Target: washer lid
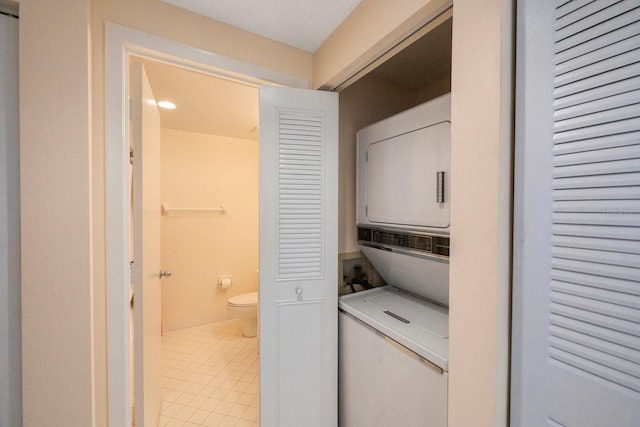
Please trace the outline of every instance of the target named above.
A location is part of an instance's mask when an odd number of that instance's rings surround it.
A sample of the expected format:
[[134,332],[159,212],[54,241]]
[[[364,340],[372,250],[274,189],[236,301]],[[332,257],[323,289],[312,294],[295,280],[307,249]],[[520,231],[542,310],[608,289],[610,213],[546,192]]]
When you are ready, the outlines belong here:
[[446,371],[448,371],[448,309],[434,304],[390,286],[386,286],[343,296],[339,298],[339,307],[343,310]]
[[250,292],[236,295],[228,299],[228,304],[236,306],[249,306],[258,304],[258,292]]
[[397,294],[389,292],[364,297],[364,302],[376,308],[381,312],[402,321],[407,324],[411,323],[415,328],[439,338],[448,338],[448,320],[447,309],[438,306],[427,304],[420,300],[412,298],[400,298],[401,294]]

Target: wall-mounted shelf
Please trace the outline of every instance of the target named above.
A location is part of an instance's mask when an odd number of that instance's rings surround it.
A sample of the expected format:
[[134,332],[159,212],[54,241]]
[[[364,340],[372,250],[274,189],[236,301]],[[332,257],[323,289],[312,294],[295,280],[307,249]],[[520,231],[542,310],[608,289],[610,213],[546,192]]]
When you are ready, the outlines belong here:
[[200,214],[215,213],[225,215],[227,212],[226,208],[222,205],[218,208],[175,208],[166,203],[162,203],[161,208],[161,214],[167,216],[173,214],[188,214],[193,213]]

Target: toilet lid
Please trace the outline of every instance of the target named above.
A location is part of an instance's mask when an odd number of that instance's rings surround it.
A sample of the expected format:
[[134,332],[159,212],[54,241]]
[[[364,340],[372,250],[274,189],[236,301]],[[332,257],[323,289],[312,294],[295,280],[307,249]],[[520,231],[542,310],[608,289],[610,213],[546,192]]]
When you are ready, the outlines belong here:
[[234,296],[228,299],[228,304],[236,306],[250,306],[258,304],[258,292],[248,292],[250,293],[245,293]]

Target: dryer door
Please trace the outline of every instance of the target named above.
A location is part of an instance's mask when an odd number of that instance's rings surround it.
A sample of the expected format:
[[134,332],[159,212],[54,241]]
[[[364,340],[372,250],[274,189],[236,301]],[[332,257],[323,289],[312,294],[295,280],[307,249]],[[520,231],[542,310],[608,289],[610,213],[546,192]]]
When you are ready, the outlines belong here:
[[366,216],[371,223],[440,228],[449,227],[449,205],[448,182],[450,167],[450,121],[439,123],[391,138],[372,143],[368,147],[366,167],[367,171]]

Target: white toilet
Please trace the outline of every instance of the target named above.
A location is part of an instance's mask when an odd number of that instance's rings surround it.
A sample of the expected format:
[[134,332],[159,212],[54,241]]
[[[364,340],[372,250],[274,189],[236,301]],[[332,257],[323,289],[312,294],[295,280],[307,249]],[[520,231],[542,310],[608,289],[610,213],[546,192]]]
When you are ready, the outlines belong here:
[[239,294],[228,299],[227,306],[231,315],[235,318],[241,319],[243,323],[242,330],[242,334],[246,337],[255,337],[257,334],[257,319],[258,297],[258,292],[251,292],[247,293]]

